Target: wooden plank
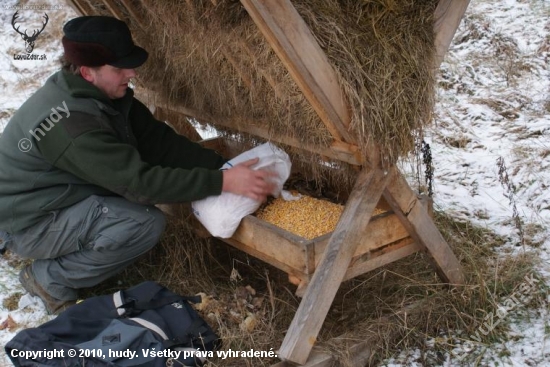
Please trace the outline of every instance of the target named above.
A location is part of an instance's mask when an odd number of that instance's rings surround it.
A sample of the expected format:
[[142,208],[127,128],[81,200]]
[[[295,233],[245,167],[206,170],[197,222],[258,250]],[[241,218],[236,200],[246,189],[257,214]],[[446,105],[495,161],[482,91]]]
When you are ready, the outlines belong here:
[[178,106],[169,107],[160,102],[158,105],[169,110],[172,110],[195,119],[200,123],[205,124],[209,123],[214,125],[228,128],[237,131],[254,135],[263,139],[276,142],[298,148],[336,160],[360,166],[365,163],[360,153],[359,148],[355,145],[340,142],[328,148],[313,146],[305,144],[299,139],[286,136],[276,136],[265,128],[266,124],[261,124],[257,122],[242,120],[238,123],[233,120],[224,118],[209,116],[209,115],[189,108]]
[[160,107],[156,107],[154,113],[154,117],[158,120],[167,122],[170,126],[174,128],[178,134],[183,135],[193,141],[199,141],[203,139],[193,126],[192,126],[187,117],[170,110]]
[[[305,278],[305,248],[301,244],[306,240],[281,229],[271,224],[249,215],[243,219],[231,239],[245,245],[238,248],[257,256],[251,253],[261,254],[261,259],[289,273],[296,274],[301,278]],[[287,265],[285,268],[277,265],[278,263]],[[230,244],[235,245],[231,240]],[[286,271],[290,268],[293,271]]]
[[219,240],[229,245],[271,265],[283,271],[296,277],[302,277],[305,275],[297,269],[290,266],[286,263],[267,255],[262,251],[248,245],[242,243],[231,238],[226,239],[216,238]]
[[302,298],[306,291],[312,276],[315,270],[315,246],[314,242],[310,240],[305,242],[303,246],[305,253],[305,258],[304,256],[305,264],[305,268],[304,275],[297,278],[294,276],[292,280],[290,276],[288,281],[294,282],[298,281],[297,286],[295,293],[296,297]]
[[279,351],[279,358],[300,364],[305,364],[338,289],[344,277],[354,253],[369,222],[375,207],[379,200],[390,176],[380,169],[363,170],[359,175],[343,213],[335,230],[332,235],[322,258],[313,276],[302,301],[288,330]]
[[229,159],[234,157],[244,152],[253,148],[254,147],[246,142],[241,142],[224,137],[218,137],[202,140],[197,142],[206,148],[212,149],[216,151],[225,158]]
[[395,213],[400,219],[403,225],[407,230],[412,238],[418,243],[424,245],[433,258],[436,269],[443,281],[454,284],[464,284],[464,278],[461,265],[456,257],[428,214],[427,210],[410,187],[403,175],[398,172],[396,168],[392,168],[394,179],[389,183],[384,192],[384,196],[386,200],[392,207]]
[[353,257],[349,267],[350,268],[354,267],[363,263],[377,258],[381,256],[411,244],[415,241],[409,236],[408,236],[394,242],[378,248],[370,252],[364,253]]
[[349,108],[344,94],[339,84],[337,75],[317,41],[307,25],[289,0],[240,0],[249,14],[289,72],[325,125],[336,140],[341,140],[352,143],[356,140],[349,131],[350,119]]
[[[305,266],[306,274],[310,275],[310,276],[314,273],[316,266],[317,263],[315,255],[316,253],[316,245],[315,241],[312,240],[305,243],[304,246],[306,254],[306,259],[305,257],[306,262]],[[310,279],[310,277],[308,277],[308,282]]]
[[373,254],[373,258],[367,261],[355,264],[349,268],[343,280],[348,280],[360,275],[396,261],[417,252],[425,249],[422,245],[418,244],[408,237],[402,240],[398,241],[398,247],[392,246],[391,251],[389,248],[386,253],[382,253],[378,255]]
[[[414,242],[414,240],[410,237],[406,237],[394,243],[371,252],[362,254],[353,258],[343,280],[345,281],[393,262],[417,252],[425,249],[424,247]],[[309,283],[309,279],[304,279],[299,282],[295,295],[299,297],[303,297]]]
[[455,34],[469,4],[470,0],[440,0],[434,14],[434,32],[436,36],[435,41],[435,49],[434,69],[438,70],[449,48]]
[[[409,234],[402,224],[398,217],[392,213],[386,213],[372,218],[362,233],[360,234],[361,240],[353,256],[355,257],[367,253],[374,251],[378,248],[394,242],[409,236]],[[329,235],[318,238],[315,241],[315,264],[319,264],[321,258],[330,239]]]
[[218,136],[216,137],[210,138],[199,141],[198,143],[202,146],[206,148],[215,150],[219,152],[223,157],[227,157],[229,156],[224,154],[224,153],[227,148],[226,149],[225,139],[222,137]]

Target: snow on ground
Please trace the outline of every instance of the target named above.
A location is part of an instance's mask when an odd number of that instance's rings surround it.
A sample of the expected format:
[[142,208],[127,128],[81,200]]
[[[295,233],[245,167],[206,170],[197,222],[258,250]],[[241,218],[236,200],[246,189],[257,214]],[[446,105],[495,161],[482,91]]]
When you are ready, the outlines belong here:
[[[427,141],[431,147],[435,169],[434,196],[436,207],[460,219],[466,219],[506,236],[508,243],[501,250],[506,253],[536,250],[540,253],[541,264],[538,270],[550,285],[550,138],[550,0],[473,0],[441,68],[434,127],[428,132]],[[4,0],[0,6],[0,89],[0,132],[20,104],[58,68],[56,60],[60,54],[60,26],[75,14],[63,1],[27,1],[26,5],[46,5],[50,9],[38,10],[20,10],[22,24],[40,26],[43,11],[50,17],[49,23],[36,42],[34,54],[46,54],[47,60],[28,61],[14,60],[13,53],[24,53],[24,43],[11,27],[11,18],[16,9],[12,8],[17,2]],[[479,365],[496,366],[537,366],[550,365],[550,316],[547,303],[546,308],[535,310],[513,310],[508,316],[512,321],[511,330],[503,343],[486,347]],[[48,319],[41,304],[35,304],[9,312],[2,306],[0,310],[0,322],[5,321],[9,314],[19,326],[33,327]],[[23,292],[14,269],[2,258],[0,264],[0,302],[17,292]],[[387,366],[420,366],[420,351],[407,351],[383,363]],[[460,366],[457,357],[469,348],[480,348],[467,343],[450,356],[444,366]],[[497,161],[500,157],[505,165],[511,191],[500,183]],[[3,346],[16,333],[7,328],[0,331],[0,342]],[[520,235],[514,220],[514,205],[522,222]],[[10,365],[1,350],[0,365]],[[20,302],[33,302],[27,296]]]
[[[435,167],[434,200],[436,207],[457,218],[467,220],[490,229],[508,238],[508,243],[500,249],[502,254],[538,250],[541,262],[539,271],[550,284],[550,95],[550,0],[473,0],[441,68],[434,127],[427,133]],[[480,355],[479,366],[537,366],[550,365],[550,296],[546,306],[538,310],[524,310],[519,307],[506,316],[512,320],[511,330],[501,344],[485,347],[466,341],[447,360],[444,366],[459,366],[458,358],[472,349]],[[420,351],[404,351],[401,355],[385,362],[384,366],[421,366]],[[499,158],[505,165],[510,185],[503,186],[499,179]],[[514,221],[514,205],[521,220],[522,237]],[[521,245],[523,236],[525,245]]]

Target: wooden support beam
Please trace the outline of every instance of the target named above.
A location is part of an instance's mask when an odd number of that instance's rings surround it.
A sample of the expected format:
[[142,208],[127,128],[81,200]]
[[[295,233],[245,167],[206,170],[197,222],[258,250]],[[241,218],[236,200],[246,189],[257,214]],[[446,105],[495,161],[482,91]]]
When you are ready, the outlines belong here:
[[390,176],[380,169],[364,170],[360,173],[343,213],[307,289],[278,353],[281,359],[300,364],[305,364],[322,325],[346,272],[357,247],[361,240],[362,233],[368,224]]
[[448,283],[460,285],[464,283],[464,277],[460,263],[430,217],[426,208],[414,193],[401,173],[398,172],[396,168],[391,168],[394,172],[392,181],[389,183],[384,191],[384,197],[409,233],[412,238],[418,243],[424,245],[432,257],[436,269],[442,280]]
[[195,128],[191,124],[186,116],[164,108],[160,107],[156,107],[154,113],[154,117],[158,120],[163,121],[169,124],[178,134],[183,135],[192,141],[197,142],[203,139],[202,138]]
[[200,123],[205,124],[210,123],[216,126],[220,126],[241,132],[248,133],[257,136],[266,140],[272,141],[287,145],[327,157],[336,160],[352,164],[358,166],[365,164],[363,160],[358,147],[354,145],[341,142],[336,142],[328,148],[324,148],[305,144],[299,139],[286,136],[275,136],[265,128],[266,124],[261,124],[257,122],[240,120],[239,125],[233,120],[210,116],[206,114],[186,107],[174,106],[169,107],[162,103],[159,106],[167,110],[172,110],[195,119]]
[[[397,216],[392,213],[385,213],[376,217],[376,220],[371,219],[369,223],[366,227],[363,232],[359,234],[361,236],[361,240],[354,253],[354,257],[371,253],[378,250],[385,245],[395,242],[408,237],[408,233]],[[315,263],[319,263],[320,260],[330,239],[328,234],[313,240],[315,244]]]
[[338,78],[328,59],[305,22],[289,0],[240,0],[249,14],[289,72],[325,125],[335,139],[353,143],[355,139],[349,131],[350,119],[349,107],[344,94],[339,84]]
[[[304,274],[304,249],[294,244],[301,242],[302,238],[298,236],[281,229],[276,226],[249,215],[243,218],[238,228],[230,239],[223,239],[224,241],[229,242],[234,246],[256,256],[252,251],[257,247],[262,250],[255,253],[263,253],[257,257],[281,269],[290,274]],[[265,243],[277,244],[277,246],[266,247]],[[286,267],[281,267],[277,264],[286,264]]]
[[381,253],[377,256],[369,260],[350,267],[347,271],[344,280],[348,280],[360,275],[396,261],[419,251],[424,250],[424,247],[414,242],[409,238],[400,240],[396,246],[389,246],[392,248],[385,253]]
[[440,0],[434,14],[435,21],[434,24],[434,31],[436,36],[435,43],[435,51],[434,66],[435,70],[438,70],[449,48],[455,34],[469,4],[470,0]]

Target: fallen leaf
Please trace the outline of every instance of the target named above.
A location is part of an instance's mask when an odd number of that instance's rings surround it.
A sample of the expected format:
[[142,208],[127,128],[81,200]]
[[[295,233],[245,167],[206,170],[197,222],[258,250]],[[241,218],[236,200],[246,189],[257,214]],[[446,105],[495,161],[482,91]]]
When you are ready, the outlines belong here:
[[250,295],[255,296],[256,294],[256,292],[254,288],[253,288],[249,285],[248,284],[245,288],[248,292]]
[[249,314],[243,321],[240,325],[241,330],[249,333],[253,331],[256,326],[258,321],[257,317],[253,314]]
[[0,325],[0,330],[5,330],[6,328],[10,331],[14,331],[18,326],[18,325],[13,319],[10,314]]
[[194,305],[195,309],[202,311],[206,309],[211,302],[212,301],[212,297],[202,292],[197,294],[197,295],[201,297],[201,302]]

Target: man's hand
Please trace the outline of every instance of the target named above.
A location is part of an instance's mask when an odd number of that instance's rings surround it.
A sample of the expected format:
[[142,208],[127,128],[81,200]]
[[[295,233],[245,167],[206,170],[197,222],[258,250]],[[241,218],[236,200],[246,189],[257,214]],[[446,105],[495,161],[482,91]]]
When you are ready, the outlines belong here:
[[245,196],[261,202],[265,201],[267,197],[275,188],[275,184],[269,181],[270,178],[276,176],[276,173],[264,170],[254,170],[250,168],[259,161],[259,158],[255,158],[241,163],[229,169],[223,171],[223,184],[222,191],[232,192],[232,193]]

